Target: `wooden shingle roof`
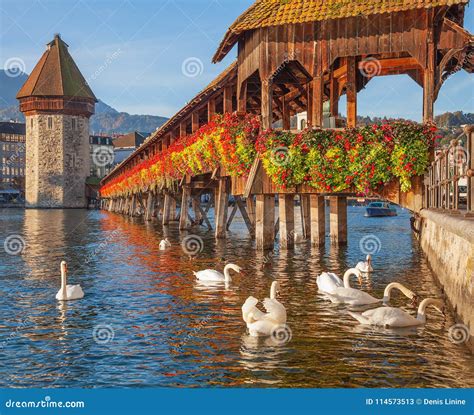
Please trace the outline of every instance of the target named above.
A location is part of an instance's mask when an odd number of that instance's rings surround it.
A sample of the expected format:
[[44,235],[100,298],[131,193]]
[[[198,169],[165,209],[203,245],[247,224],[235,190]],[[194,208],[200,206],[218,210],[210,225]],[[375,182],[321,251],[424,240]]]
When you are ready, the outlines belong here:
[[63,41],[59,35],[55,35],[53,41],[48,44],[46,50],[17,95],[18,99],[32,96],[43,97],[64,97],[87,98],[98,101],[69,53],[67,44]]
[[442,6],[450,6],[460,4],[467,4],[469,0],[258,0],[235,21],[226,33],[213,59],[214,63],[221,61],[238,40],[239,35],[243,32],[257,28],[319,21],[377,14],[401,12],[415,9],[432,8]]

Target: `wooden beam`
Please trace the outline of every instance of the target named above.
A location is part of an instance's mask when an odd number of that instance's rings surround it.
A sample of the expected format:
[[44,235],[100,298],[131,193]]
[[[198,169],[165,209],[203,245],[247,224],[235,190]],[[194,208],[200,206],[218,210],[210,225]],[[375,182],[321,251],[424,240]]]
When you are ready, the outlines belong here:
[[[243,219],[245,223],[250,234],[254,234],[255,230],[254,225],[251,219],[243,202],[240,196],[235,196],[236,203],[239,209]],[[254,206],[252,202],[252,204],[251,204],[254,210]],[[255,209],[253,212],[254,216],[255,214]]]
[[216,112],[216,100],[215,98],[211,98],[208,102],[207,106],[208,116],[208,120],[210,121],[215,116]]
[[268,79],[262,80],[261,101],[262,130],[266,130],[271,129],[272,125],[273,115],[272,81]]
[[232,208],[231,214],[230,214],[228,219],[227,222],[226,226],[226,230],[229,230],[233,220],[237,212],[238,208],[238,206],[236,202]]
[[330,196],[330,231],[331,243],[341,245],[347,244],[347,197]]
[[162,220],[162,224],[165,226],[169,224],[171,213],[171,202],[172,198],[171,197],[168,193],[165,193],[163,207]]
[[355,128],[357,124],[357,85],[356,62],[356,57],[348,57],[347,60],[348,69],[347,76],[346,92],[347,96],[347,126],[350,128]]
[[280,241],[280,245],[282,249],[288,249],[294,246],[294,232],[295,228],[294,215],[294,194],[279,194],[279,223]]
[[240,85],[238,93],[237,107],[237,111],[240,113],[246,113],[247,111],[247,87],[248,83],[245,79]]
[[152,213],[154,201],[154,194],[151,190],[148,194],[147,199],[145,214],[145,220],[147,221],[151,221],[152,217]]
[[310,197],[310,206],[311,228],[311,242],[313,246],[321,246],[325,244],[325,200],[324,196],[313,194]]
[[289,102],[284,98],[283,97],[282,104],[282,118],[283,130],[290,130],[291,128],[291,118]]
[[219,239],[226,237],[226,230],[228,210],[229,189],[228,178],[224,177],[224,178],[219,179],[219,184],[215,200],[216,201],[215,216],[215,237]]
[[254,229],[255,227],[256,217],[254,196],[250,195],[246,198],[246,206],[249,219],[251,224]]
[[194,111],[192,114],[192,133],[195,133],[199,128],[199,115],[198,111]]
[[274,195],[262,194],[256,195],[256,246],[258,250],[273,249],[275,233],[274,229],[275,223],[274,224],[275,208],[275,199]]
[[339,110],[339,88],[337,79],[333,76],[332,76],[330,80],[330,112],[331,116],[336,117],[338,116]]
[[190,198],[191,190],[188,186],[184,186],[182,189],[182,196],[180,212],[179,227],[180,230],[184,230],[188,228],[188,218],[189,202]]
[[182,137],[186,136],[187,134],[186,122],[184,121],[180,123],[179,128],[179,136]]
[[224,89],[223,99],[223,103],[224,113],[232,113],[233,111],[232,101],[233,91],[233,87],[231,86],[226,86]]
[[300,201],[301,217],[303,234],[303,238],[306,239],[310,238],[311,230],[310,204],[310,199],[309,195],[304,194],[300,194]]

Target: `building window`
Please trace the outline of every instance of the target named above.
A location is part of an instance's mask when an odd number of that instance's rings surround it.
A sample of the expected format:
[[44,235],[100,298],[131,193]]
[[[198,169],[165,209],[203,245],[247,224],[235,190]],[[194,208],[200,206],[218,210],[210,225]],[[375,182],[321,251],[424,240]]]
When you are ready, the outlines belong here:
[[33,128],[34,124],[34,120],[32,117],[30,120],[30,127]]
[[72,118],[71,122],[71,126],[72,130],[75,130],[76,128],[76,119],[74,118]]
[[304,119],[303,118],[300,122],[300,129],[303,130],[306,128],[306,120]]
[[53,121],[52,117],[48,117],[47,122],[47,127],[48,129],[52,129],[53,127]]

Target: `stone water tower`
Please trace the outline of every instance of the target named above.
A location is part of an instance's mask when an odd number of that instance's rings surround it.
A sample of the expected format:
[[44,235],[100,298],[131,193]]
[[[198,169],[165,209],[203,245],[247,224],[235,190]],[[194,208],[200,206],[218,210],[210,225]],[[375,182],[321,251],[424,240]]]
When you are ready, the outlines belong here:
[[89,118],[94,112],[97,100],[68,51],[68,45],[56,34],[53,41],[48,44],[45,52],[16,96],[20,103],[20,111],[24,113],[26,120],[26,188],[25,195],[27,208],[86,208],[85,185],[86,179],[90,173]]

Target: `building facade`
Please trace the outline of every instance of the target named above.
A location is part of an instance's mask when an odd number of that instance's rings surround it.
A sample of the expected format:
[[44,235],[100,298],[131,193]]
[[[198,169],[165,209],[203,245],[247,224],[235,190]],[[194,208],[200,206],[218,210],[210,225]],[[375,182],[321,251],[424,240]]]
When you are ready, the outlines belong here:
[[105,177],[111,170],[114,164],[114,146],[112,136],[92,135],[89,137],[90,149],[90,177],[101,178]]
[[114,165],[118,165],[126,159],[139,147],[145,142],[146,138],[149,134],[135,131],[131,133],[115,137],[114,140]]
[[22,191],[25,172],[25,153],[26,149],[25,134],[25,124],[13,122],[0,122],[0,188],[13,188]]
[[20,110],[24,113],[26,121],[26,167],[25,171],[26,185],[25,197],[27,208],[86,208],[85,182],[90,173],[89,118],[94,113],[96,98],[68,52],[68,46],[57,34],[53,41],[48,44],[46,51],[17,95],[20,102]]

